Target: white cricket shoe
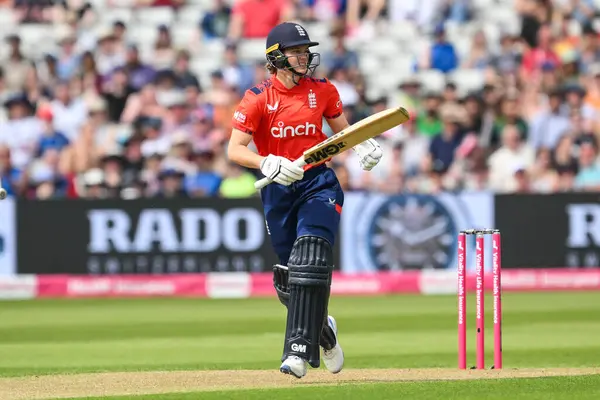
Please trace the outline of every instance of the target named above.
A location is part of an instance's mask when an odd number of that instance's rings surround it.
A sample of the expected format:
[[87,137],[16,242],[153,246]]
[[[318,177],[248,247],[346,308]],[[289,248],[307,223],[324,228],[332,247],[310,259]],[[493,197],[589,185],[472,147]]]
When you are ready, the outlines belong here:
[[323,349],[322,359],[328,371],[334,374],[338,373],[342,370],[344,363],[344,354],[339,342],[337,335],[337,325],[335,320],[332,316],[328,316],[327,320],[328,324],[334,332],[336,339],[336,344],[331,350],[327,350]]
[[289,356],[285,360],[280,367],[280,372],[286,374],[295,376],[297,378],[301,378],[306,375],[307,371],[307,361],[297,356]]

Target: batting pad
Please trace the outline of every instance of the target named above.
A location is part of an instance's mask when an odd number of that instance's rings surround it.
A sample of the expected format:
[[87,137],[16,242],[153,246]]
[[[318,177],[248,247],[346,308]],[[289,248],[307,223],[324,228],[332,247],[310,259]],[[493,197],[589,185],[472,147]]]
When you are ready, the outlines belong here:
[[316,368],[320,366],[319,340],[324,324],[327,313],[333,265],[333,252],[330,244],[323,238],[311,236],[302,236],[297,239],[292,250],[288,263],[290,296],[288,309],[284,350],[282,361],[289,356],[295,355],[307,360],[312,367]]

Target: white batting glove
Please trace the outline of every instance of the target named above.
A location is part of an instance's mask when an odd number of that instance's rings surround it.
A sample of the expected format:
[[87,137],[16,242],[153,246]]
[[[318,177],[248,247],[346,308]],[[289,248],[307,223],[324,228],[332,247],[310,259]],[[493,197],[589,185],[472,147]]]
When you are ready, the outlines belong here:
[[262,160],[260,167],[261,171],[266,177],[275,182],[283,185],[288,186],[292,183],[303,178],[304,174],[304,169],[296,165],[291,161],[283,157],[270,154]]
[[353,147],[353,149],[356,153],[358,155],[361,168],[366,171],[370,171],[374,166],[378,164],[383,155],[383,152],[379,144],[373,139],[369,139],[364,142]]

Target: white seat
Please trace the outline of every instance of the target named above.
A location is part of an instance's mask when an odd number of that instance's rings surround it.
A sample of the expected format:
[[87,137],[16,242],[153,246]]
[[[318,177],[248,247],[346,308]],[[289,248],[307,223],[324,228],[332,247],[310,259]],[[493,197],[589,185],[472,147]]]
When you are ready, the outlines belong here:
[[214,0],[187,0],[187,4],[190,5],[195,5],[199,7],[204,10],[210,10],[213,6]]
[[20,36],[22,44],[26,45],[30,44],[37,45],[45,39],[51,38],[52,39],[57,39],[59,35],[55,35],[54,29],[50,26],[46,25],[30,24],[26,24],[24,25],[20,25],[18,29],[18,35]]
[[175,19],[175,14],[172,8],[168,7],[152,7],[148,8],[142,8],[137,11],[135,15],[138,21],[143,24],[149,25],[153,25],[157,26],[163,24],[168,26],[172,25]]
[[433,91],[437,91],[442,90],[446,82],[445,75],[440,71],[431,69],[429,70],[423,70],[418,72],[417,76],[423,87],[427,90]]
[[198,40],[199,34],[199,30],[198,25],[194,25],[178,23],[171,28],[171,32],[174,44],[179,47],[185,47]]
[[204,10],[200,7],[196,5],[189,5],[183,7],[179,9],[176,16],[176,20],[183,23],[190,24],[196,24],[196,25],[200,24],[204,14]]
[[249,39],[240,42],[238,48],[238,55],[240,60],[244,60],[249,61],[259,59],[264,59],[265,55],[265,49],[266,39]]
[[100,16],[104,23],[111,24],[117,21],[121,21],[127,25],[131,23],[133,16],[132,9],[128,8],[108,8],[100,14]]
[[158,34],[158,30],[156,26],[150,25],[137,24],[133,24],[128,27],[127,32],[127,36],[130,41],[141,45],[148,44],[153,44],[156,39]]
[[459,89],[461,93],[465,94],[473,91],[477,91],[483,88],[485,80],[484,72],[480,70],[474,69],[459,69],[449,74],[449,81],[454,82]]
[[210,74],[221,67],[222,63],[220,59],[200,57],[193,58],[190,63],[190,70],[198,77],[202,75],[207,76],[210,78]]

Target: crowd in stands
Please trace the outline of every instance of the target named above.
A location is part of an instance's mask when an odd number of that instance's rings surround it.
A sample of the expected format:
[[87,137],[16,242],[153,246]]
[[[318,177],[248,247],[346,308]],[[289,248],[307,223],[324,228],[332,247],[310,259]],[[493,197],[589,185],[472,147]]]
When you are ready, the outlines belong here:
[[[256,196],[253,184],[260,174],[229,163],[225,154],[233,112],[246,90],[270,76],[265,68],[264,39],[271,28],[282,20],[300,21],[322,44],[318,77],[328,77],[340,93],[350,123],[392,106],[403,105],[414,116],[409,122],[378,137],[385,151],[381,163],[369,173],[362,172],[352,151],[330,161],[345,191],[365,190],[392,193],[437,193],[445,191],[488,190],[504,193],[542,193],[600,190],[599,142],[600,138],[600,17],[595,0],[103,0],[0,0],[0,21],[6,27],[0,53],[0,182],[11,196],[44,199],[61,198],[220,197],[237,198]],[[383,56],[390,64],[373,65],[371,44],[398,38]],[[467,88],[460,79],[452,79],[462,71],[483,77],[480,86]],[[386,90],[377,90],[373,83],[377,73],[392,77]],[[52,35],[31,41],[31,32],[48,28]],[[426,77],[442,75],[444,84],[435,88]],[[408,46],[402,32],[412,32],[416,45]],[[259,44],[250,56],[242,50],[252,41]],[[501,14],[517,24],[511,30],[502,24]],[[497,31],[485,29],[490,18],[497,18]],[[394,60],[411,58],[408,71]],[[142,27],[138,16],[148,16]]]

